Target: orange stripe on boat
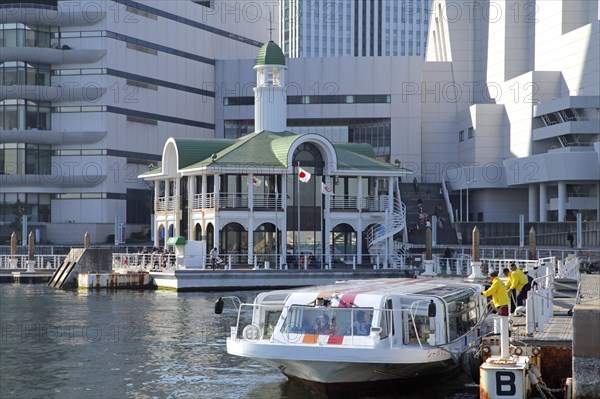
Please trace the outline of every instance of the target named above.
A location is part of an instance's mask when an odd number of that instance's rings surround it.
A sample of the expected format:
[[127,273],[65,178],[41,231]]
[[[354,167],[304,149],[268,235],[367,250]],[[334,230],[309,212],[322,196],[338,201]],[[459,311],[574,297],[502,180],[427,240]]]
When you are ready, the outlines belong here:
[[318,335],[316,334],[305,334],[302,341],[303,344],[316,344],[318,341]]

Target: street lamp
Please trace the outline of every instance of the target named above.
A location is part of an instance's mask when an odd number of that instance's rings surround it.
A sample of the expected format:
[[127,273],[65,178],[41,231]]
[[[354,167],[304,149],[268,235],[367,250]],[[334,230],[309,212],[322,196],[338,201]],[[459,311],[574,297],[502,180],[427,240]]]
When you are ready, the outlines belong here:
[[469,222],[469,184],[477,181],[475,179],[466,182],[466,222]]

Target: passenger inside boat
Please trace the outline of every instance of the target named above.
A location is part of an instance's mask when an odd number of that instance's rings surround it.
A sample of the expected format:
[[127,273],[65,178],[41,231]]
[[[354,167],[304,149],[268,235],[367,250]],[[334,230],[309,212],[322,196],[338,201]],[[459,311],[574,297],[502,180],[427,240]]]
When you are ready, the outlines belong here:
[[371,325],[365,319],[365,315],[363,311],[359,310],[356,314],[356,318],[353,325],[353,331],[354,335],[368,335],[370,331]]
[[317,318],[315,325],[315,334],[335,334],[335,318],[330,319],[327,314],[323,313],[322,315]]

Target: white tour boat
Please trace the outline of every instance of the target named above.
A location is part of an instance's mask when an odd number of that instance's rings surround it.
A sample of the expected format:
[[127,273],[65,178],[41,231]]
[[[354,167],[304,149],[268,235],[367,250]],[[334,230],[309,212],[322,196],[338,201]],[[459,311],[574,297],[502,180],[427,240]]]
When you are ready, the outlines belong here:
[[[360,385],[385,385],[404,380],[443,374],[460,366],[462,355],[471,348],[476,347],[482,334],[481,326],[486,314],[486,299],[481,295],[482,285],[441,278],[420,278],[416,279],[382,279],[362,281],[351,281],[325,286],[266,292],[259,294],[253,304],[242,304],[234,297],[238,310],[237,326],[231,328],[231,335],[227,340],[227,351],[231,354],[251,358],[277,367],[284,375],[326,393],[356,389]],[[219,298],[215,306],[215,313],[223,311],[223,298]]]

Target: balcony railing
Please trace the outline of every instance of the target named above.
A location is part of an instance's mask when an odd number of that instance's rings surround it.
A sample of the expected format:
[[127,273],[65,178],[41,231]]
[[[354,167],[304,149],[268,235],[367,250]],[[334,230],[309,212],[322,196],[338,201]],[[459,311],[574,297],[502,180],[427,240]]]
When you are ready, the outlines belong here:
[[220,193],[219,197],[218,206],[220,208],[248,208],[248,194],[242,193]]
[[254,208],[279,209],[282,207],[282,200],[281,195],[269,194],[255,194],[253,198],[253,204]]
[[[192,200],[192,209],[209,209],[217,207],[220,209],[249,209],[249,198],[247,193],[220,193],[217,201],[214,193],[207,193],[203,199],[202,194],[195,194]],[[360,197],[339,195],[331,197],[331,210],[355,210],[360,209],[366,212],[384,212],[388,207],[388,196],[386,195]],[[281,195],[267,194],[255,194],[253,198],[253,205],[254,209],[272,210],[277,209],[282,209],[283,203]],[[181,210],[181,196],[171,196],[169,197],[159,197],[156,203],[156,211],[170,211]]]
[[338,210],[342,209],[343,210],[350,209],[354,210],[358,210],[358,196],[342,195],[336,195],[331,198],[331,209]]
[[178,196],[171,196],[167,197],[161,197],[157,199],[156,206],[156,211],[173,211],[181,209],[181,198]]

